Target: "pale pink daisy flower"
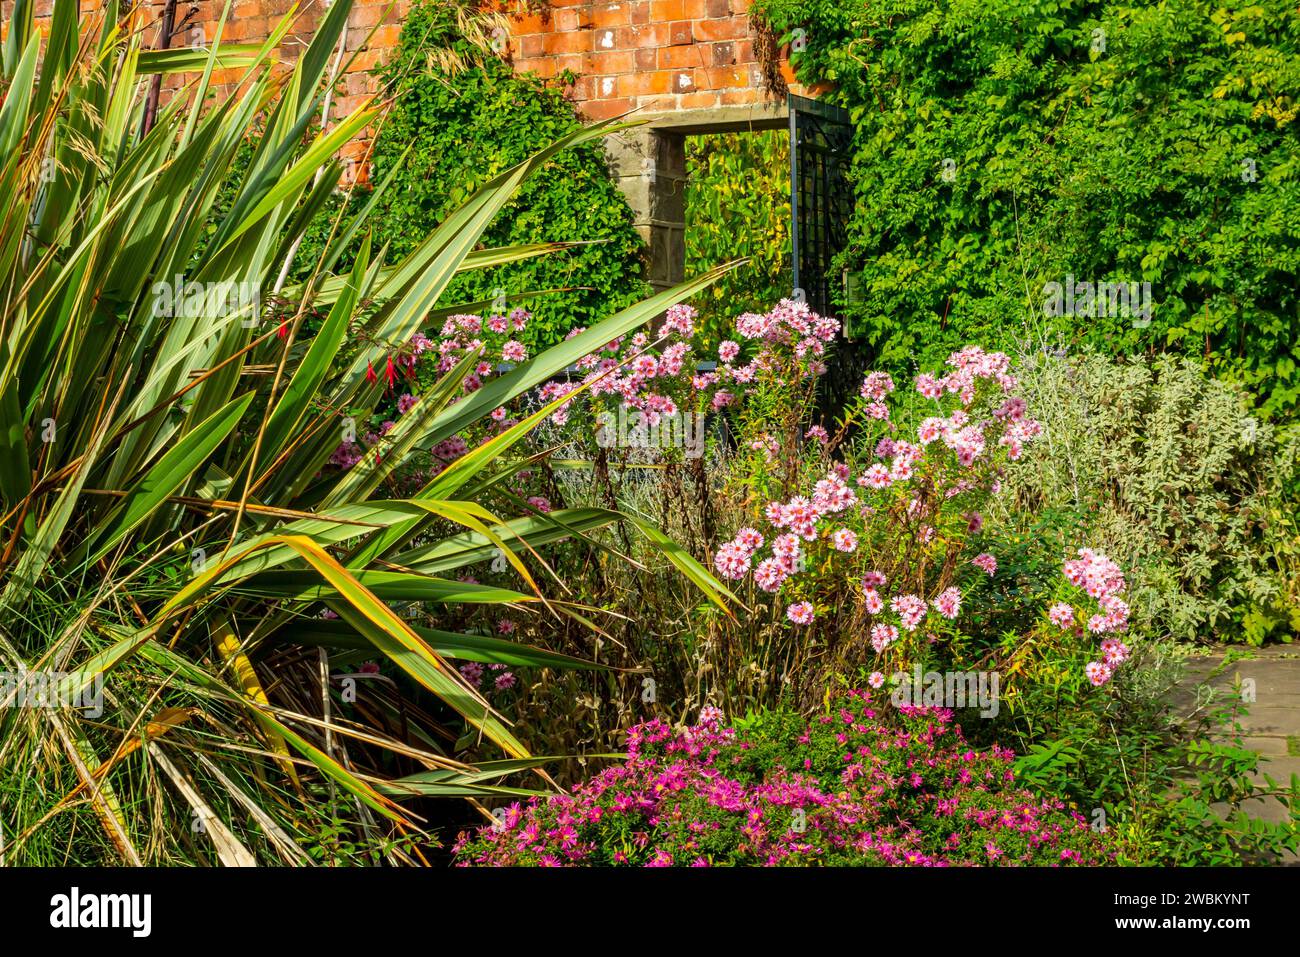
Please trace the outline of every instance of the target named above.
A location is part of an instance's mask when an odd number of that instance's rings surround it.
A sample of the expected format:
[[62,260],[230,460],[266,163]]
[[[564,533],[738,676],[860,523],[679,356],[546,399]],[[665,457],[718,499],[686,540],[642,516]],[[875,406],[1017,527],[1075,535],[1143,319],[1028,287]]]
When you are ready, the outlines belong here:
[[1105,663],[1093,661],[1087,664],[1085,668],[1085,673],[1090,683],[1094,686],[1100,686],[1105,684],[1111,679],[1113,672],[1111,667]]
[[868,487],[879,490],[889,487],[892,481],[890,470],[882,464],[878,463],[868,468],[863,478]]
[[883,624],[874,625],[870,632],[871,643],[876,653],[881,653],[898,638],[899,631],[895,626]]
[[939,594],[932,602],[933,607],[943,616],[951,620],[956,619],[960,611],[961,601],[961,592],[955,587],[949,587]]
[[841,552],[848,553],[855,551],[858,545],[858,539],[855,533],[846,528],[842,528],[835,531],[832,536],[832,541],[835,549]]
[[881,688],[885,682],[885,677],[882,672],[875,671],[867,678],[869,686],[875,689]]
[[814,609],[811,603],[804,601],[794,603],[788,606],[786,612],[786,616],[792,623],[802,625],[811,623],[815,617],[814,613]]
[[1048,612],[1049,619],[1058,627],[1063,629],[1071,627],[1074,623],[1075,619],[1075,613],[1073,607],[1066,603],[1059,602],[1051,606]]
[[786,564],[776,558],[768,558],[759,563],[754,572],[755,581],[759,588],[768,592],[776,592],[789,574]]
[[1121,640],[1112,637],[1101,641],[1101,647],[1104,663],[1113,667],[1128,660],[1130,656],[1130,650]]

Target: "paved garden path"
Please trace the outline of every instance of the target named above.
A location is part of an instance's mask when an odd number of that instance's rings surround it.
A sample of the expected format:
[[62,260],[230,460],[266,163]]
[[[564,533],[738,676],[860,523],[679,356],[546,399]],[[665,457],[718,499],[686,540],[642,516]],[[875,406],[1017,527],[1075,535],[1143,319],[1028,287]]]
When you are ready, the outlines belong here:
[[[1223,697],[1216,696],[1216,707],[1236,694],[1237,681],[1254,680],[1254,702],[1246,704],[1250,712],[1238,718],[1244,734],[1242,744],[1264,756],[1260,769],[1280,785],[1288,785],[1292,774],[1300,774],[1300,647],[1281,645],[1254,650],[1251,658],[1234,661],[1220,669],[1228,649],[1219,649],[1187,660],[1187,673],[1173,697],[1174,706],[1185,715],[1196,707],[1195,688],[1207,679],[1210,686],[1222,691]],[[1242,807],[1252,816],[1272,821],[1286,821],[1286,809],[1275,799],[1250,801]],[[1286,863],[1293,866],[1300,865],[1300,857],[1289,854]]]

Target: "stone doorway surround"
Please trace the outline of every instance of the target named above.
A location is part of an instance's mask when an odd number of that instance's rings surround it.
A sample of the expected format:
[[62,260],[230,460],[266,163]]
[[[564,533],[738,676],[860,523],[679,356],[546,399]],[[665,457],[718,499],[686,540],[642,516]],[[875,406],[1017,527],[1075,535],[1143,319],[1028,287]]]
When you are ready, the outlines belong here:
[[682,282],[685,277],[685,198],[687,182],[685,139],[692,135],[748,132],[788,127],[788,111],[783,101],[738,106],[674,111],[646,115],[646,124],[610,136],[605,140],[612,171],[636,216],[635,225],[647,246],[647,280],[657,292]]

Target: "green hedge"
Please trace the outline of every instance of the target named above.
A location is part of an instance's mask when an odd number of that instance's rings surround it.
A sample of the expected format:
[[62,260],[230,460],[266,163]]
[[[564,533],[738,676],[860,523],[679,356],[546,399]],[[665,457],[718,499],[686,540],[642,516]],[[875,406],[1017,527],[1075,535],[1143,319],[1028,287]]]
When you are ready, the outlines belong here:
[[[829,80],[855,120],[854,176],[859,198],[845,263],[860,280],[844,314],[886,366],[928,365],[969,341],[997,348],[1027,341],[1032,347],[1090,345],[1114,354],[1167,351],[1187,355],[1252,387],[1267,415],[1288,415],[1300,405],[1300,329],[1295,278],[1300,261],[1300,158],[1297,151],[1296,96],[1300,83],[1300,14],[1291,1],[1209,3],[1177,0],[1146,6],[1063,0],[758,0],[756,7],[797,50],[792,58],[802,81]],[[1127,316],[1043,315],[1045,283],[1149,281],[1153,307],[1148,326]]]

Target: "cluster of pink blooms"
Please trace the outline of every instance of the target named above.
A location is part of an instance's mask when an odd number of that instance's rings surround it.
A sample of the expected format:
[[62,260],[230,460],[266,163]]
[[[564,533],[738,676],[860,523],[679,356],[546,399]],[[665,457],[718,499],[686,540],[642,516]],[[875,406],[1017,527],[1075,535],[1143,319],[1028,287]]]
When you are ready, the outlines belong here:
[[[636,726],[628,732],[628,758],[571,790],[505,808],[494,825],[460,835],[454,847],[459,866],[685,866],[894,865],[898,866],[1059,865],[1106,862],[1113,857],[1106,838],[1056,800],[1037,798],[1015,786],[1011,751],[998,747],[978,751],[967,745],[948,710],[918,707],[887,708],[889,724],[879,715],[870,690],[842,694],[791,743],[784,735],[785,722],[775,722],[773,738],[763,720],[741,732],[723,726],[723,714],[715,708],[702,709],[699,724],[675,732],[660,719]],[[753,755],[766,755],[760,771],[753,768]],[[744,759],[748,768],[742,775],[731,770]]]
[[[1041,424],[1027,417],[1025,401],[1008,393],[1016,387],[1008,356],[970,346],[948,357],[946,375],[918,375],[914,385],[922,396],[938,401],[952,394],[958,404],[947,414],[923,418],[913,442],[897,436],[887,401],[897,387],[890,374],[875,371],[865,376],[860,391],[864,415],[888,431],[874,444],[874,457],[854,478],[851,464],[835,463],[809,494],[766,504],[762,514],[772,529],[767,536],[751,528],[719,549],[713,564],[724,578],[737,582],[752,573],[758,589],[777,593],[803,566],[806,553],[821,541],[839,556],[859,555],[864,533],[859,523],[888,511],[891,500],[904,503],[919,545],[935,542],[937,517],[927,514],[920,488],[906,485],[925,469],[946,502],[966,493],[997,493],[1001,488],[991,450],[1003,448],[1008,459],[1020,457],[1025,443],[1041,435]],[[886,601],[879,591],[884,581],[873,583],[864,581],[865,608],[874,617],[888,607],[896,622],[877,622],[871,629],[871,641],[878,653],[895,641],[900,630],[917,631],[931,609],[946,619],[955,620],[961,611],[962,592],[953,585],[927,600],[918,594],[897,594]],[[786,606],[787,620],[806,625],[815,616],[811,602],[799,601]],[[952,475],[942,472],[943,460],[932,470],[928,466],[934,448],[947,449],[958,470]],[[777,323],[744,316],[743,330],[757,335],[781,328]],[[984,551],[969,561],[988,576],[994,576],[999,565],[993,555]],[[994,396],[988,417],[978,417],[975,404],[986,381]],[[984,519],[978,511],[967,510],[962,515],[968,534],[980,533]],[[770,543],[770,558],[757,554],[767,539]]]
[[[609,399],[626,409],[640,411],[644,425],[656,426],[663,416],[703,409],[716,411],[735,403],[748,385],[779,368],[785,376],[791,371],[787,358],[792,356],[802,375],[818,375],[826,370],[820,357],[838,332],[839,322],[816,315],[803,303],[784,300],[766,315],[744,314],[735,321],[737,337],[754,341],[751,359],[742,362],[744,349],[735,339],[726,339],[719,345],[714,371],[696,371],[701,360],[713,357],[696,355],[690,342],[695,331],[696,309],[682,303],[671,307],[655,333],[642,332],[612,341],[575,363],[584,376],[576,382],[549,382],[539,390],[541,400],[550,403],[587,384],[594,404]],[[553,415],[553,422],[562,426],[569,420],[571,402],[564,402]],[[586,330],[579,328],[568,333],[570,339]]]
[[1063,566],[1063,573],[1068,582],[1097,602],[1098,611],[1088,617],[1085,624],[1074,606],[1065,602],[1057,602],[1048,609],[1048,619],[1059,629],[1083,631],[1082,622],[1088,632],[1097,635],[1110,635],[1100,642],[1101,659],[1089,662],[1085,667],[1085,674],[1092,685],[1101,686],[1110,681],[1116,669],[1130,658],[1130,648],[1113,635],[1127,631],[1130,609],[1122,594],[1127,587],[1124,573],[1117,564],[1106,556],[1088,548],[1080,548],[1076,559],[1067,560]]
[[458,670],[464,679],[471,685],[477,689],[483,689],[483,679],[485,674],[490,675],[495,674],[490,683],[491,689],[499,693],[513,688],[517,682],[516,676],[508,670],[506,665],[498,663],[490,664],[487,670],[478,662],[470,661],[460,666]]

